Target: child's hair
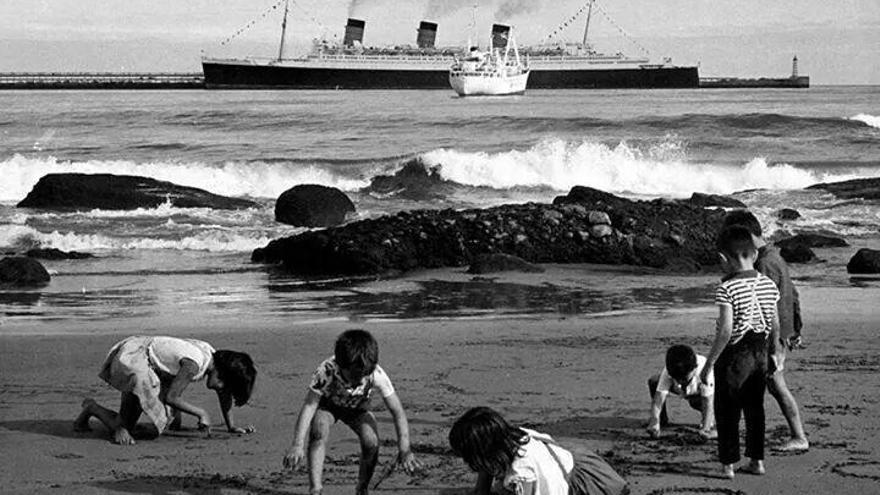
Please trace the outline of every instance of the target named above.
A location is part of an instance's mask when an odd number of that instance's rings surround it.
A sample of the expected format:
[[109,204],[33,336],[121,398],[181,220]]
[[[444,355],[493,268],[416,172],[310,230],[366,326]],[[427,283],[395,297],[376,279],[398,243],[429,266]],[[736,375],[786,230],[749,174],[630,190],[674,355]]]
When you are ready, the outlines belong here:
[[358,329],[344,331],[337,339],[335,345],[334,354],[337,365],[343,368],[347,369],[355,367],[362,369],[364,373],[369,374],[373,372],[378,362],[378,344],[374,337],[367,331]]
[[747,227],[738,224],[725,227],[718,236],[717,245],[718,250],[727,256],[734,259],[743,258],[747,257],[756,252],[757,250],[752,234]]
[[528,442],[528,437],[525,431],[508,423],[500,414],[488,407],[475,407],[464,413],[453,425],[449,434],[449,442],[454,453],[462,458],[473,471],[486,473],[495,477],[502,476],[519,454],[521,446]]
[[739,225],[745,227],[752,234],[757,237],[761,237],[763,233],[760,223],[754,215],[754,214],[747,210],[743,209],[729,211],[725,216],[722,225],[722,229],[734,225]]
[[223,383],[223,389],[229,391],[233,397],[236,406],[244,406],[249,400],[252,393],[257,373],[252,360],[248,354],[229,350],[216,350],[213,355],[213,362],[219,378]]
[[685,380],[688,375],[697,367],[697,362],[696,355],[690,346],[680,344],[671,346],[667,350],[665,361],[667,373],[674,379],[680,382]]

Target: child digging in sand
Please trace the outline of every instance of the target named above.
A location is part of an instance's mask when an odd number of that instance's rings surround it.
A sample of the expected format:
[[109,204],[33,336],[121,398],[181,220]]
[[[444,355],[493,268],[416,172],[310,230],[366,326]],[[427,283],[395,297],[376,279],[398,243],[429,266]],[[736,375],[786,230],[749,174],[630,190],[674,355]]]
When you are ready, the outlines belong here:
[[487,495],[491,493],[525,495],[621,495],[629,492],[626,482],[599,456],[591,452],[580,453],[576,456],[556,443],[550,436],[529,429],[512,426],[498,412],[486,407],[477,407],[469,410],[453,424],[449,434],[449,442],[454,453],[462,458],[477,475],[476,485],[472,493],[476,495]]
[[668,420],[665,403],[669,394],[676,395],[687,401],[692,408],[701,412],[700,435],[707,439],[716,438],[713,404],[714,396],[714,373],[709,373],[705,384],[700,381],[699,376],[706,363],[706,358],[695,353],[691,347],[679,344],[670,346],[666,353],[664,370],[648,379],[648,385],[652,399],[651,413],[647,431],[654,438],[659,436],[661,427],[668,426]]
[[751,462],[740,470],[752,474],[764,474],[764,448],[765,420],[763,403],[768,371],[768,353],[771,363],[776,364],[779,321],[776,308],[779,293],[773,281],[753,269],[758,252],[750,232],[742,226],[730,226],[719,234],[718,246],[726,274],[717,288],[715,298],[719,311],[716,327],[716,336],[700,378],[703,383],[708,383],[710,370],[714,369],[716,392],[714,402],[718,434],[718,453],[724,477],[734,478],[734,464],[740,460],[739,439],[739,417],[744,414],[746,433],[746,455]]
[[342,421],[359,436],[361,448],[358,483],[355,494],[362,495],[368,494],[369,484],[378,461],[379,443],[376,420],[369,407],[373,390],[378,391],[392,415],[398,439],[397,463],[410,473],[421,467],[410,449],[409,430],[405,412],[387,374],[378,364],[378,344],[369,332],[362,330],[347,330],[340,335],[335,344],[334,355],[321,363],[313,375],[305,400],[298,417],[293,442],[283,458],[283,465],[290,470],[301,465],[305,458],[305,442],[308,435],[308,458],[310,494],[322,493],[322,475],[326,444],[330,426],[337,421]]
[[[755,268],[775,282],[780,293],[777,309],[779,320],[780,345],[777,352],[780,363],[784,362],[788,350],[797,349],[801,344],[801,332],[802,324],[798,292],[792,283],[786,263],[781,257],[777,249],[766,244],[762,238],[763,230],[756,217],[747,210],[733,210],[725,216],[722,226],[741,225],[749,230],[758,249],[758,257],[755,263]],[[776,449],[782,451],[797,451],[808,450],[809,444],[801,419],[797,402],[787,386],[784,375],[784,366],[780,365],[778,370],[768,378],[767,389],[779,405],[788,424],[791,438]]]
[[133,336],[113,345],[98,375],[109,384],[122,392],[120,408],[118,413],[101,406],[91,399],[84,400],[82,410],[74,424],[74,430],[88,432],[90,417],[97,417],[113,434],[114,441],[122,446],[135,444],[130,432],[142,413],[146,413],[161,434],[167,426],[171,429],[180,429],[182,411],[197,417],[199,428],[210,434],[211,421],[207,411],[184,400],[181,395],[190,383],[204,379],[208,388],[216,391],[228,431],[241,434],[254,432],[253,427],[238,428],[234,424],[231,409],[233,402],[238,406],[246,405],[251,395],[257,373],[250,357],[244,353],[225,350],[215,351],[208,343],[198,340],[159,336]]

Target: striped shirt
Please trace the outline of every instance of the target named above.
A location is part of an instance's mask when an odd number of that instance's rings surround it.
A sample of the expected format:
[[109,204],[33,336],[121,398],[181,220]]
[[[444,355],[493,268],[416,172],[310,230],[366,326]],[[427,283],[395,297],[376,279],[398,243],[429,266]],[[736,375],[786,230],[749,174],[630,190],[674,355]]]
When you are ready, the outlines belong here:
[[777,311],[777,302],[779,298],[779,292],[774,282],[769,277],[752,270],[737,273],[723,280],[716,289],[715,300],[717,305],[731,306],[733,315],[733,325],[729,344],[736,344],[747,332],[764,333],[769,333],[775,315]]

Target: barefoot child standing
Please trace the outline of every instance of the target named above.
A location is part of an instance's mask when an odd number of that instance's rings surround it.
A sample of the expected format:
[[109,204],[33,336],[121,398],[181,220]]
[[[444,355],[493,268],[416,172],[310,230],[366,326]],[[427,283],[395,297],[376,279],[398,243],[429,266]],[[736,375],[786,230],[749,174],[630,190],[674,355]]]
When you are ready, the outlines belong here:
[[768,352],[772,362],[776,362],[779,323],[776,307],[779,293],[773,281],[755,270],[754,263],[757,257],[757,250],[750,232],[742,226],[730,226],[719,234],[718,246],[726,274],[716,290],[715,300],[719,310],[716,326],[716,336],[705,366],[700,374],[701,381],[707,384],[709,371],[714,368],[716,387],[714,403],[718,435],[718,455],[723,467],[723,475],[728,478],[734,478],[734,464],[740,460],[739,439],[739,423],[741,414],[745,417],[746,439],[745,455],[752,460],[743,471],[753,474],[764,474],[764,450],[765,418],[763,401],[768,372]]
[[334,355],[321,363],[315,372],[297,420],[293,442],[283,458],[285,468],[297,468],[306,458],[305,443],[308,437],[308,457],[310,494],[322,493],[322,476],[326,445],[330,426],[337,421],[342,421],[359,436],[361,448],[359,476],[355,494],[364,495],[368,493],[369,484],[378,461],[379,441],[375,416],[370,411],[370,403],[374,390],[379,393],[392,415],[398,439],[398,452],[397,461],[408,473],[418,469],[419,465],[410,449],[409,431],[405,412],[387,374],[378,364],[378,344],[369,332],[362,330],[349,330],[342,333],[336,341]]

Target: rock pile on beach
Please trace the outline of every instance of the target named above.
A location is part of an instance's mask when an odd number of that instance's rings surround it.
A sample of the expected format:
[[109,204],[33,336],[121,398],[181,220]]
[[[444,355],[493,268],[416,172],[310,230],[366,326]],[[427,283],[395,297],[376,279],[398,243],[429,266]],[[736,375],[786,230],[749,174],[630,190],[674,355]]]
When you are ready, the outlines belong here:
[[252,253],[253,262],[279,263],[291,273],[321,275],[363,275],[405,271],[413,269],[469,265],[481,254],[500,253],[516,256],[530,263],[588,263],[637,265],[680,271],[694,271],[717,263],[714,241],[724,212],[666,200],[633,201],[587,187],[574,187],[567,196],[557,197],[552,204],[505,205],[486,209],[452,210],[414,210],[275,240]]

